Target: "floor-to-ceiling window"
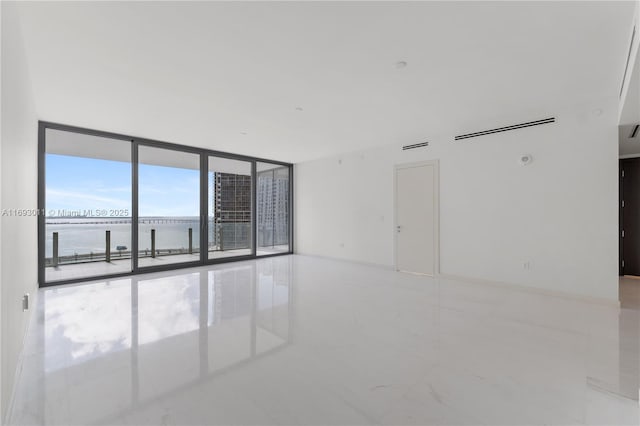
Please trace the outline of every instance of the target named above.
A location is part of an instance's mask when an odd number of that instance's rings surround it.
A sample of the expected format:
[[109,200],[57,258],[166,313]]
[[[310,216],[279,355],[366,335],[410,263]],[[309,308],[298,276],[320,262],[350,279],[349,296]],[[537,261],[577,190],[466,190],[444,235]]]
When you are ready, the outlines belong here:
[[46,184],[44,191],[44,204],[40,212],[44,217],[44,235],[40,235],[44,245],[43,262],[46,282],[121,273],[132,272],[131,239],[132,183],[131,145],[129,141],[51,129],[47,129],[44,159],[44,169]]
[[292,165],[122,135],[41,122],[39,135],[39,213],[39,278],[41,286],[156,270],[292,252],[291,237],[291,175]]
[[226,257],[252,255],[252,213],[253,209],[252,194],[252,162],[209,156],[208,163],[208,258],[212,259]]
[[288,252],[290,248],[290,171],[289,167],[281,165],[261,162],[257,162],[257,205],[256,209],[257,217],[257,249],[256,254],[260,256],[277,253]]
[[138,151],[138,267],[150,267],[174,263],[196,262],[200,260],[200,158],[198,154],[140,145]]

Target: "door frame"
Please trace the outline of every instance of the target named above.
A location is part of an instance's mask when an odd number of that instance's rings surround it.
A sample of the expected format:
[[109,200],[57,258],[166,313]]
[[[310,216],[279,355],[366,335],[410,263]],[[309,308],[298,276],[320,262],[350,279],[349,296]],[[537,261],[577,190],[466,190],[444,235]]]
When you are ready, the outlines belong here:
[[440,188],[439,165],[439,160],[436,159],[418,162],[404,163],[394,165],[393,170],[393,189],[394,193],[393,216],[393,231],[394,270],[399,272],[407,272],[398,270],[397,228],[397,224],[398,215],[397,211],[398,207],[398,192],[397,171],[403,169],[427,166],[433,166],[434,170],[433,192],[434,200],[434,275],[428,274],[408,272],[413,274],[426,276],[435,277],[440,275]]
[[624,191],[623,167],[624,165],[623,159],[619,159],[618,166],[619,192],[618,205],[619,215],[618,213],[619,224],[618,231],[619,247],[618,266],[619,272],[618,276],[624,276],[624,268],[623,264],[624,260],[624,241],[622,236],[622,232],[624,228],[624,213],[623,209]]

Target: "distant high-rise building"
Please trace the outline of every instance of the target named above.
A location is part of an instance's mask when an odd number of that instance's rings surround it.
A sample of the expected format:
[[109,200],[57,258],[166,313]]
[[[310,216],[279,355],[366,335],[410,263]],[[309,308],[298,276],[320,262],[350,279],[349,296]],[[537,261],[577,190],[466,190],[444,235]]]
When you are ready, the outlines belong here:
[[[214,250],[226,250],[246,248],[251,248],[251,214],[252,196],[251,189],[252,181],[251,176],[228,173],[212,172],[211,177],[211,201],[210,210],[212,217],[209,226],[209,238],[210,244]],[[257,228],[257,247],[269,247],[289,244],[289,168],[277,168],[257,173],[257,206],[256,210]]]
[[245,248],[251,248],[251,176],[214,172],[211,176],[212,193],[210,210],[213,214],[213,223],[210,230],[210,240],[218,250],[225,250]]
[[289,172],[288,168],[279,168],[258,173],[257,180],[257,196],[258,200],[257,211],[257,220],[258,246],[262,247],[280,245],[287,245],[289,242]]

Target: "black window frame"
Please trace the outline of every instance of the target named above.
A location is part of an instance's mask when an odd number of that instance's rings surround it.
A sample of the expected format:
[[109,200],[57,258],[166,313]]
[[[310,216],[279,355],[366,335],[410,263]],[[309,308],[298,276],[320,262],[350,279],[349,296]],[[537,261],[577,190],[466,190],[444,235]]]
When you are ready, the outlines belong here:
[[[196,147],[146,138],[46,121],[38,121],[38,209],[40,213],[38,217],[38,283],[40,288],[68,284],[116,278],[172,270],[265,258],[294,254],[294,176],[294,165],[286,162]],[[128,141],[131,143],[131,162],[132,208],[131,215],[132,237],[132,272],[98,275],[69,279],[51,281],[47,282],[45,278],[45,224],[46,166],[45,162],[46,152],[46,129]],[[140,145],[198,154],[200,159],[200,261],[146,267],[140,268],[138,264],[138,159],[138,149]],[[210,156],[250,162],[252,174],[251,214],[252,244],[251,255],[208,259],[208,250],[203,249],[208,247],[208,162]],[[289,251],[257,256],[257,166],[258,162],[279,165],[289,169]]]

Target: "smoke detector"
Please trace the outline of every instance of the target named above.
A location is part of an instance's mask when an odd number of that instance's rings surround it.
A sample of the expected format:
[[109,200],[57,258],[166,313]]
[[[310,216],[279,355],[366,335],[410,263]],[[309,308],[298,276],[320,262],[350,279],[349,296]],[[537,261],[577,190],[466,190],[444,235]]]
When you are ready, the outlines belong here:
[[530,164],[533,160],[532,156],[529,154],[522,154],[519,158],[519,160],[518,161],[521,166],[525,166]]

